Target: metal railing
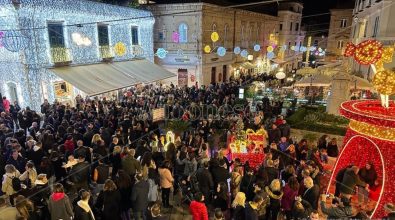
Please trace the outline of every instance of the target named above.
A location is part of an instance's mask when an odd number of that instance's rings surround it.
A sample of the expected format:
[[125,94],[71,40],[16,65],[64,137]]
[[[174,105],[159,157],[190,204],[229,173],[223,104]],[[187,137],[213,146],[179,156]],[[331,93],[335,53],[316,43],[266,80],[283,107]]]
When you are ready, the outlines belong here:
[[114,58],[114,52],[112,47],[107,45],[105,46],[99,46],[100,57],[104,59],[113,58]]
[[70,49],[63,47],[52,47],[54,48],[50,48],[52,61],[54,63],[61,63],[70,62],[72,61],[70,53]]

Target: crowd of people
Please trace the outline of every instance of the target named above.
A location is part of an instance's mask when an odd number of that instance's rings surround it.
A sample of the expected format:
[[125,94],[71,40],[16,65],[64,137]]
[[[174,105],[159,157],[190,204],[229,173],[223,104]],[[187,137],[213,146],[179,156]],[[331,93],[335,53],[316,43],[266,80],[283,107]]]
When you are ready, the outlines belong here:
[[[188,88],[149,86],[129,89],[119,100],[77,99],[74,107],[56,102],[51,104],[46,101],[41,105],[41,112],[37,113],[29,108],[21,109],[16,103],[12,104],[4,97],[0,120],[0,144],[1,148],[0,165],[2,175],[0,205],[0,219],[56,220],[63,219],[92,220],[169,219],[168,211],[174,206],[188,207],[194,220],[215,219],[234,220],[275,219],[282,215],[288,219],[318,219],[322,217],[318,210],[330,218],[348,218],[353,216],[350,200],[357,186],[361,204],[366,204],[368,187],[379,185],[372,163],[361,169],[351,165],[338,173],[335,197],[331,198],[322,194],[325,184],[322,180],[329,157],[337,157],[338,149],[335,139],[324,136],[315,144],[303,139],[297,142],[290,137],[290,127],[282,117],[273,113],[273,105],[265,99],[259,114],[254,115],[245,103],[243,110],[233,110],[238,103],[236,95],[241,84],[250,81],[242,77],[241,81]],[[267,130],[268,145],[264,146],[265,160],[257,167],[251,167],[248,162],[242,163],[237,157],[229,161],[227,143],[220,140],[236,133],[236,125],[241,120],[246,128]],[[168,120],[179,120],[189,123],[189,129],[182,132],[173,140],[167,140],[162,123],[153,121],[149,109],[166,107]],[[213,115],[189,110],[191,106],[229,107],[225,114]],[[394,215],[394,205],[388,204],[387,209]],[[327,205],[329,199],[333,199],[333,206]]]

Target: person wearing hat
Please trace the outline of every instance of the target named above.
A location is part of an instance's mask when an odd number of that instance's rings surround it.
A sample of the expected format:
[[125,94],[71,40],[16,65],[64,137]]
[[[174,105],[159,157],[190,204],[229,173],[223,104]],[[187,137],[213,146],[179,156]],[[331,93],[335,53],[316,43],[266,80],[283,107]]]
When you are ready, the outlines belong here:
[[382,218],[385,220],[395,220],[395,205],[392,203],[388,203],[384,205],[384,210],[386,214],[386,216]]

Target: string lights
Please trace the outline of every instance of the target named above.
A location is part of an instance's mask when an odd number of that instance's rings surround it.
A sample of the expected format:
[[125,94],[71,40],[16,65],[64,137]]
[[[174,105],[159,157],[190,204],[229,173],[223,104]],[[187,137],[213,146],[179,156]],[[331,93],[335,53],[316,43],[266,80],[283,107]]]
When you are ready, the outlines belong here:
[[393,71],[387,70],[381,70],[374,75],[372,82],[373,83],[376,90],[381,94],[386,95],[390,95],[395,94],[395,74]]
[[355,60],[359,63],[363,65],[368,65],[373,64],[380,60],[382,56],[383,52],[383,48],[382,43],[376,40],[366,40],[356,45],[355,45],[349,42],[346,47],[344,55],[347,57],[349,57],[353,56]]

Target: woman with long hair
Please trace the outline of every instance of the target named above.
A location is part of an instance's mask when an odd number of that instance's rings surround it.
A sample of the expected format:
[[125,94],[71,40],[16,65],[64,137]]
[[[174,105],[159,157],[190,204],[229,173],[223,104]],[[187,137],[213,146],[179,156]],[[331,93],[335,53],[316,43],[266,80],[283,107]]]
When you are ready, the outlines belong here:
[[235,220],[243,220],[245,219],[244,208],[245,210],[246,197],[245,193],[241,192],[238,192],[235,196],[235,198],[232,203],[231,205],[232,211],[232,219]]
[[299,188],[299,184],[297,178],[294,176],[293,176],[289,178],[288,181],[283,190],[284,195],[281,200],[281,206],[283,210],[284,210],[287,217],[287,219],[291,219],[292,215],[292,208],[295,198],[298,194]]
[[130,176],[124,171],[123,170],[119,170],[117,175],[116,184],[118,188],[121,195],[121,201],[120,206],[121,216],[123,220],[130,220],[130,217],[131,201],[130,199],[132,191],[132,184]]
[[327,149],[327,145],[329,136],[327,135],[322,135],[319,139],[317,145],[318,149]]
[[62,219],[66,220],[71,219],[74,215],[71,203],[68,196],[65,194],[64,189],[62,184],[58,183],[54,185],[54,187],[53,192],[48,201],[48,208],[51,215],[51,220],[57,220]]
[[296,146],[296,150],[297,158],[299,161],[304,160],[306,160],[308,152],[307,140],[306,139],[302,139]]
[[289,178],[290,178],[297,175],[294,173],[296,173],[295,169],[293,165],[288,165],[281,173],[281,180],[285,181],[283,182],[288,182]]
[[330,142],[328,143],[327,148],[327,152],[328,156],[333,157],[337,157],[339,153],[339,150],[337,144],[337,140],[336,138],[332,138]]
[[276,220],[281,207],[281,203],[280,203],[283,196],[283,193],[281,187],[281,182],[279,179],[275,179],[271,182],[270,186],[266,186],[265,189],[265,190],[268,195],[270,199],[270,204],[267,209],[268,217],[269,220]]
[[171,165],[170,161],[166,160],[165,160],[160,168],[158,169],[160,177],[160,184],[162,191],[162,202],[164,207],[167,208],[170,206],[169,202],[169,198],[171,189],[173,186],[174,180],[173,176],[171,172]]
[[35,211],[35,208],[33,203],[28,199],[21,195],[18,195],[15,199],[15,206],[18,211],[19,215],[20,216],[25,220],[36,220],[40,219],[37,217],[39,217]]
[[228,188],[226,183],[224,182],[220,182],[217,186],[215,193],[213,205],[214,205],[214,208],[219,208],[223,211],[227,211],[228,209],[228,202],[229,198],[228,193]]
[[121,195],[116,185],[111,179],[107,179],[105,182],[103,189],[100,193],[98,197],[95,205],[101,212],[101,219],[104,220],[120,220],[121,218],[120,209],[119,205],[121,201]]
[[240,167],[236,167],[231,174],[231,179],[230,183],[231,189],[231,193],[232,197],[235,197],[238,192],[240,191],[240,186],[243,175],[242,177],[241,173],[242,167],[238,166]]
[[156,169],[156,165],[153,159],[152,158],[152,153],[150,152],[145,152],[141,160],[141,164],[143,179],[146,180],[148,179],[149,173]]

